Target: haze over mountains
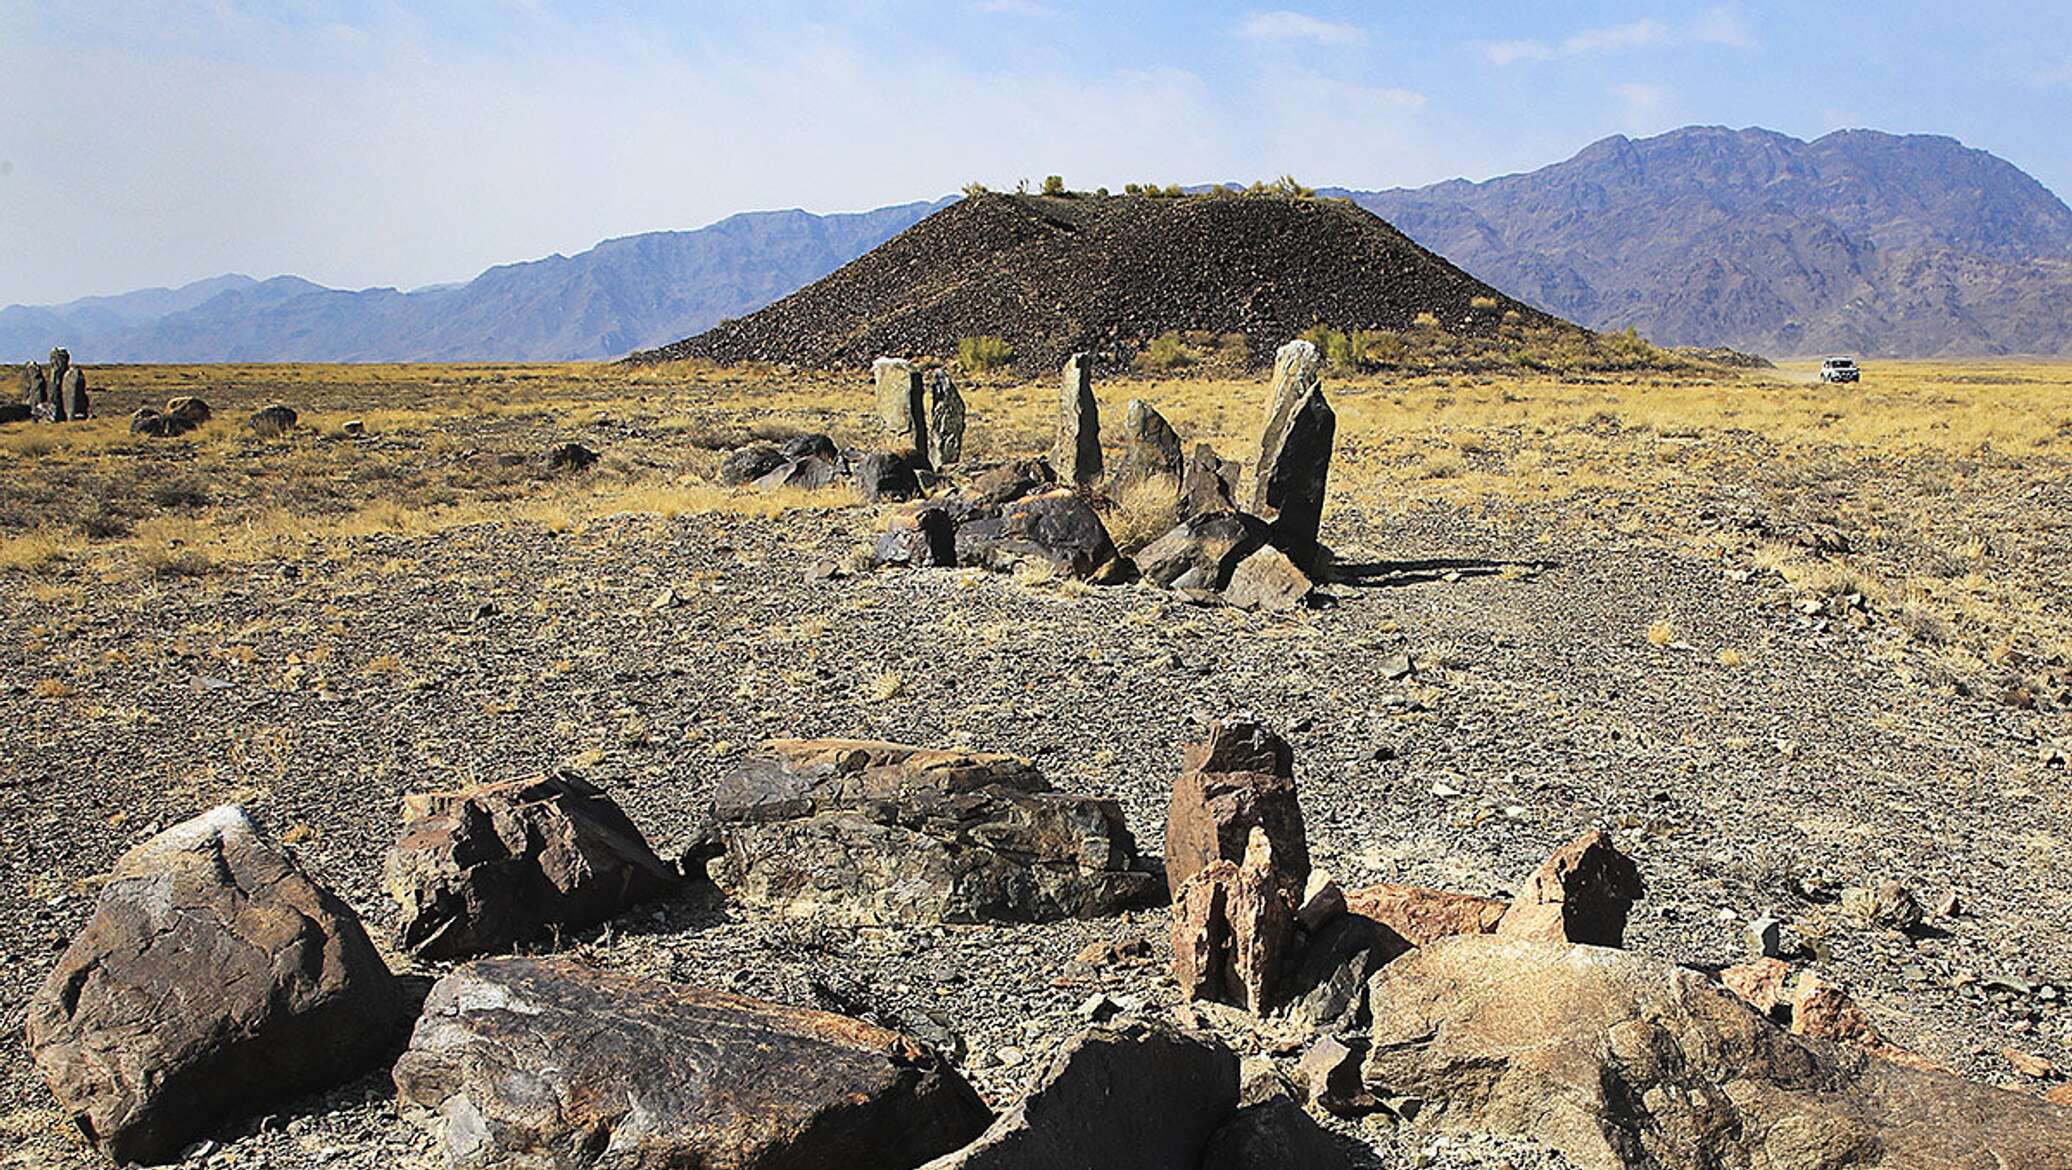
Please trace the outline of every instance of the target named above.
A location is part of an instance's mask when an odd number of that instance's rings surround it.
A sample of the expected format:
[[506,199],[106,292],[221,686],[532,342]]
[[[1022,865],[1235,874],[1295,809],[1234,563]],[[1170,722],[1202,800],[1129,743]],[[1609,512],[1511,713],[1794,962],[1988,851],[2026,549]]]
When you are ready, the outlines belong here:
[[[1838,352],[1877,357],[2072,353],[2072,209],[2013,164],[1945,137],[1844,130],[1808,143],[1770,130],[1691,127],[1644,140],[1610,137],[1551,167],[1476,183],[1456,180],[1412,190],[1341,191],[1462,269],[1521,300],[1596,329],[1634,328],[1661,345],[1724,345],[1777,357]],[[64,343],[84,362],[120,361],[574,359],[614,357],[681,338],[758,309],[854,260],[946,204],[947,200],[827,217],[799,211],[745,213],[695,231],[649,233],[608,241],[586,252],[493,268],[468,283],[414,291],[329,289],[289,276],[260,282],[237,276],[50,307],[0,309],[0,360],[23,361]]]

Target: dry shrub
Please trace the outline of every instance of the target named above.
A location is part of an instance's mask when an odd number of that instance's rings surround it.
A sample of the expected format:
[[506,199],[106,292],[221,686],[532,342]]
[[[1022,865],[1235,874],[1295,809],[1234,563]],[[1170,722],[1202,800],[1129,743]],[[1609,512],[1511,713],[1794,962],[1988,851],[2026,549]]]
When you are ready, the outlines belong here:
[[1124,554],[1133,554],[1172,528],[1177,521],[1179,494],[1177,484],[1162,476],[1154,476],[1125,488],[1106,519],[1111,539]]

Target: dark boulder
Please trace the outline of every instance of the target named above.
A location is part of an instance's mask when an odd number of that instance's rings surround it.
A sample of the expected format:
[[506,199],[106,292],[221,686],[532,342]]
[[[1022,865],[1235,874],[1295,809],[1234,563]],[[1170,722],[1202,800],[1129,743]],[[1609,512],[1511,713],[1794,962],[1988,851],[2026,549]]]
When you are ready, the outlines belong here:
[[829,435],[819,433],[794,435],[779,446],[779,453],[784,460],[797,460],[809,458],[817,458],[832,464],[840,461],[840,451]]
[[181,420],[193,426],[199,426],[208,422],[212,417],[212,408],[202,399],[195,396],[179,396],[168,400],[165,410],[166,414]]
[[1080,494],[1061,489],[1016,499],[1002,506],[996,516],[977,516],[959,523],[956,536],[957,563],[1006,571],[1025,556],[1047,561],[1062,575],[1086,579],[1117,558],[1118,552],[1099,514]]
[[236,807],[226,805],[162,833],[122,856],[84,929],[75,937],[27,1008],[26,1044],[55,1096],[85,1136],[117,1163],[172,1161],[187,1145],[226,1123],[298,1095],[344,1082],[372,1067],[393,1043],[404,1017],[396,983],[351,908],[311,880]]
[[1350,1030],[1364,1023],[1366,985],[1375,970],[1413,949],[1410,942],[1388,927],[1364,915],[1340,914],[1314,932],[1302,935],[1295,960],[1284,978],[1280,1014],[1312,1031]]
[[960,1077],[916,1041],[855,1019],[587,968],[567,961],[515,959],[478,960],[436,983],[393,1077],[404,1112],[431,1130],[455,1170],[607,1170],[807,1170],[814,1167],[903,1170],[968,1142],[987,1127],[990,1113]]
[[1239,1058],[1215,1038],[1128,1019],[1116,1025],[1092,1028],[1068,1043],[1048,1064],[1025,1099],[1001,1117],[972,1145],[928,1164],[922,1170],[1194,1170],[1201,1165],[1212,1137],[1237,1111],[1239,1094]]
[[579,443],[567,442],[550,447],[544,458],[545,465],[550,471],[563,472],[583,472],[593,467],[600,460],[597,452]]
[[299,421],[299,414],[292,408],[280,403],[273,403],[255,412],[247,419],[247,428],[261,437],[278,437],[296,428]]
[[1351,1170],[1353,1163],[1339,1143],[1287,1095],[1277,1095],[1239,1109],[1211,1138],[1199,1170]]
[[753,482],[759,490],[797,489],[816,490],[831,486],[840,476],[840,470],[834,460],[815,455],[789,459]]
[[1248,514],[1232,511],[1193,514],[1140,550],[1133,557],[1144,579],[1165,588],[1220,591],[1228,582],[1237,565],[1256,550],[1267,546],[1272,532],[1268,523]]
[[22,365],[20,376],[20,400],[23,405],[31,407],[47,402],[50,397],[50,388],[46,372],[40,364],[32,362]]
[[65,420],[83,420],[91,417],[91,405],[86,374],[82,368],[72,367],[67,371],[56,399],[58,413]]
[[1176,497],[1181,491],[1184,469],[1181,441],[1176,431],[1156,409],[1141,400],[1132,399],[1127,406],[1124,427],[1124,449],[1110,492],[1118,497],[1132,488],[1151,483],[1167,484]]
[[881,565],[903,567],[954,567],[957,562],[956,539],[957,511],[945,502],[925,501],[900,511],[891,518],[873,553],[874,563]]
[[1198,443],[1188,458],[1183,475],[1180,513],[1183,518],[1197,514],[1230,511],[1238,507],[1238,493],[1242,468],[1236,461],[1221,458],[1208,443]]
[[1041,458],[1011,462],[986,469],[972,479],[965,493],[975,504],[997,506],[1046,490],[1057,483],[1057,475],[1047,460]]
[[1116,802],[1056,792],[1034,767],[1019,758],[846,740],[777,740],[721,778],[714,791],[712,813],[727,848],[721,880],[743,902],[776,912],[865,925],[1005,920],[1037,921],[1106,915],[1158,899],[1160,881],[1143,866]]
[[0,403],[0,424],[30,421],[33,416],[33,409],[30,405],[23,403]]
[[961,457],[966,424],[966,406],[947,370],[936,369],[927,376],[927,416],[925,428],[925,453],[926,465],[938,471],[958,462]]
[[669,892],[678,875],[655,854],[635,826],[606,794],[576,776],[559,774],[405,797],[405,831],[388,853],[383,867],[386,888],[402,909],[401,947],[422,958],[449,959],[503,950],[563,930],[577,930],[600,923],[641,902]]
[[867,501],[896,500],[910,499],[919,494],[921,489],[915,469],[905,456],[887,452],[872,452],[852,460],[852,479],[859,497]]
[[1103,472],[1103,454],[1101,449],[1098,405],[1092,389],[1092,355],[1076,352],[1066,363],[1063,370],[1057,435],[1051,458],[1063,482],[1088,488],[1099,483]]
[[718,470],[718,477],[722,483],[731,486],[741,486],[754,481],[783,465],[787,460],[777,447],[767,444],[758,444],[731,451],[722,461]]

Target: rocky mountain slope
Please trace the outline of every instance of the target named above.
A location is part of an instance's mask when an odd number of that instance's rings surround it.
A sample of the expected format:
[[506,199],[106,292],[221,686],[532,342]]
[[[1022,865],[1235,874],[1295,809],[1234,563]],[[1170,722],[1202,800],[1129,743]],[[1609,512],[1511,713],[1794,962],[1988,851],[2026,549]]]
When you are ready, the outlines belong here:
[[83,362],[253,361],[540,360],[608,358],[660,343],[760,307],[881,243],[941,205],[916,202],[862,213],[820,216],[797,210],[740,214],[695,231],[649,233],[605,241],[586,252],[496,267],[463,284],[403,292],[391,288],[339,291],[286,275],[262,282],[239,276],[45,307],[13,306],[0,311],[0,362],[29,361],[62,344]]
[[1171,330],[1243,335],[1252,362],[1264,362],[1284,340],[1319,322],[1341,329],[1402,329],[1427,312],[1455,334],[1486,335],[1512,311],[1526,324],[1551,324],[1549,317],[1496,292],[1417,244],[1378,218],[1342,201],[1275,196],[1031,196],[988,194],[955,203],[828,277],[750,316],[635,358],[641,360],[785,361],[820,367],[863,366],[879,355],[949,355],[966,336],[997,336],[1008,342],[1017,361],[1040,368],[1055,365],[1074,350],[1129,351]]
[[1478,183],[1456,180],[1418,189],[1350,193],[1354,199],[1491,284],[1542,308],[1598,329],[1635,328],[1657,344],[1724,345],[1780,357],[1834,352],[1891,356],[2072,354],[2072,209],[2013,164],[1945,137],[1844,130],[1807,142],[1767,130],[1690,127],[1649,139],[1606,138],[1558,165]]

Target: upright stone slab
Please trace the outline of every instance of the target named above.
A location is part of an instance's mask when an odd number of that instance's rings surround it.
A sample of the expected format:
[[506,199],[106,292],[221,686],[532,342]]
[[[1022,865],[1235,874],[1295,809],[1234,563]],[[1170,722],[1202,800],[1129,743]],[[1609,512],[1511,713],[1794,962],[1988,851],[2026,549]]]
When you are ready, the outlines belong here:
[[966,419],[965,404],[947,370],[937,369],[929,374],[927,381],[927,404],[925,430],[925,454],[929,465],[937,470],[960,461]]
[[1181,441],[1177,433],[1155,408],[1142,400],[1132,399],[1126,411],[1123,460],[1116,473],[1114,486],[1117,493],[1142,484],[1161,480],[1170,483],[1175,494],[1179,493],[1185,470]]
[[74,367],[67,371],[57,400],[59,413],[66,419],[84,419],[90,417],[90,406],[86,377],[82,369]]
[[905,359],[879,358],[872,365],[878,415],[895,441],[895,448],[926,454],[926,419],[922,375]]
[[1222,459],[1209,443],[1198,443],[1185,464],[1179,517],[1184,520],[1198,515],[1237,511],[1241,466],[1237,461]]
[[71,358],[68,350],[58,346],[50,351],[47,372],[49,392],[53,397],[59,393],[66,373],[71,367]]
[[1317,375],[1318,353],[1310,342],[1298,340],[1283,346],[1277,353],[1272,397],[1256,473],[1253,511],[1273,523],[1280,546],[1305,571],[1314,570],[1318,559],[1318,539],[1336,418],[1324,397]]
[[1092,355],[1076,352],[1068,359],[1063,372],[1058,433],[1052,459],[1062,481],[1078,486],[1091,486],[1099,482],[1103,472],[1103,460],[1100,442],[1098,410],[1092,387]]
[[42,366],[38,363],[30,362],[23,365],[20,377],[21,399],[23,404],[32,408],[47,401],[49,394],[47,377]]

